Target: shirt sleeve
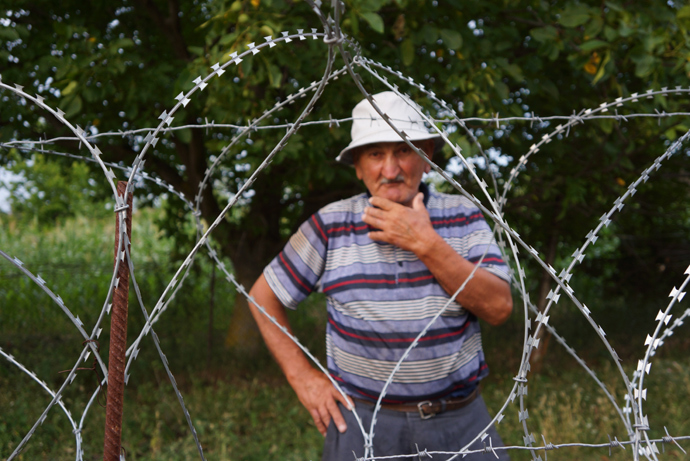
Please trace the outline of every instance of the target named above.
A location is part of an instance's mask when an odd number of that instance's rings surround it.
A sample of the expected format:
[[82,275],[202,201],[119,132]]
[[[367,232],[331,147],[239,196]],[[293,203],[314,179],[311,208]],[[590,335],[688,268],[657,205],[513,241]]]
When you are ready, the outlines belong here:
[[503,258],[492,231],[479,209],[474,212],[480,216],[473,224],[473,230],[470,236],[470,244],[467,252],[466,259],[475,264],[480,264],[480,267],[510,283],[509,269]]
[[317,212],[301,225],[296,233],[292,235],[285,247],[266,267],[263,273],[270,287],[282,304],[289,308],[293,309],[313,291],[324,270],[328,242],[323,222]]

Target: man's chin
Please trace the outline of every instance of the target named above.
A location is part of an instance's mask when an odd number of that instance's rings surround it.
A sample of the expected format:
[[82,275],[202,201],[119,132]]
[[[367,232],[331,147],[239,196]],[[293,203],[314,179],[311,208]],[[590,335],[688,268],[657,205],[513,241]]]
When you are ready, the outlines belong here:
[[414,194],[410,197],[406,194],[400,191],[394,190],[389,190],[385,191],[379,191],[379,193],[373,195],[384,198],[393,202],[404,205],[409,205],[414,198]]

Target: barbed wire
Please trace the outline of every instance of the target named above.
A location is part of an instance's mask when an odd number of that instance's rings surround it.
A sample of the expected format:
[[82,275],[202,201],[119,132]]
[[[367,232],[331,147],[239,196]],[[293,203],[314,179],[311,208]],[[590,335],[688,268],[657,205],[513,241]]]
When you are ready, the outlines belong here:
[[[0,349],[0,355],[37,383],[53,398],[7,460],[15,459],[56,403],[66,415],[75,433],[76,460],[84,459],[81,431],[88,412],[98,392],[91,396],[77,425],[61,398],[63,391],[74,381],[79,364],[94,354],[107,382],[107,370],[93,341],[101,335],[101,323],[110,312],[110,299],[119,282],[116,276],[120,264],[126,262],[145,323],[127,350],[126,383],[133,362],[138,356],[143,338],[150,334],[188,425],[201,459],[205,459],[201,443],[153,326],[168,308],[183,285],[198,253],[203,248],[229,283],[299,347],[345,396],[338,384],[305,346],[251,297],[221,260],[210,241],[213,231],[242,196],[250,190],[256,179],[300,127],[310,125],[337,125],[350,122],[353,118],[306,119],[329,82],[347,74],[384,120],[453,188],[472,202],[495,225],[493,230],[505,259],[511,264],[511,285],[522,297],[524,325],[521,359],[508,396],[490,423],[459,451],[434,451],[427,447],[415,454],[398,454],[398,459],[447,454],[452,459],[470,454],[514,450],[529,450],[534,460],[541,459],[537,452],[572,447],[609,448],[633,447],[631,454],[636,461],[640,456],[656,460],[659,452],[656,444],[673,443],[683,450],[678,441],[689,440],[690,436],[671,436],[665,426],[666,437],[655,439],[648,438],[649,422],[642,409],[646,396],[644,376],[650,374],[651,358],[690,314],[689,308],[670,324],[672,309],[683,300],[690,277],[690,266],[680,288],[673,288],[668,305],[656,318],[657,325],[645,341],[646,351],[630,378],[624,370],[619,356],[606,337],[606,332],[593,318],[589,309],[575,294],[570,284],[575,266],[582,262],[590,245],[594,245],[601,231],[609,225],[614,214],[622,210],[625,203],[667,160],[681,151],[690,136],[690,132],[684,134],[638,176],[586,236],[585,242],[573,253],[569,265],[558,274],[505,220],[503,212],[509,192],[532,157],[553,140],[563,140],[582,123],[605,119],[626,122],[634,118],[688,117],[688,112],[618,113],[618,108],[635,104],[642,100],[690,93],[690,88],[665,88],[638,93],[568,115],[508,117],[459,117],[455,109],[439,98],[428,88],[397,71],[364,57],[361,48],[339,29],[342,4],[333,1],[333,20],[324,16],[320,2],[308,2],[322,23],[323,31],[281,32],[281,38],[265,37],[262,44],[249,43],[244,51],[231,53],[226,64],[214,64],[209,75],[196,78],[191,89],[178,95],[173,109],[162,111],[158,127],[103,133],[91,133],[70,123],[61,110],[51,108],[40,95],[31,96],[19,85],[10,86],[0,80],[1,88],[53,115],[75,135],[39,140],[13,140],[0,144],[0,148],[42,152],[97,163],[111,186],[114,198],[114,209],[123,224],[129,211],[113,187],[114,170],[123,171],[128,179],[125,197],[136,188],[139,180],[150,181],[179,198],[194,218],[197,234],[195,243],[150,311],[146,307],[135,274],[136,254],[130,254],[127,235],[121,223],[116,263],[103,306],[90,334],[86,332],[81,321],[47,285],[40,275],[34,276],[21,261],[0,251],[2,257],[43,290],[72,322],[86,342],[82,352],[59,389],[55,391],[13,357]],[[172,126],[175,112],[187,106],[196,92],[201,92],[212,78],[221,77],[231,65],[237,66],[246,57],[294,40],[310,39],[323,41],[329,50],[322,79],[301,88],[246,125],[217,124],[213,121],[192,125]],[[627,432],[627,439],[595,444],[580,442],[548,444],[542,434],[543,445],[539,446],[529,428],[527,403],[529,362],[532,352],[539,347],[539,333],[544,329],[548,330],[595,382],[612,404]],[[155,148],[162,136],[189,129],[231,129],[233,136],[205,172],[196,196],[191,200],[170,185],[143,170],[149,149]],[[478,176],[475,166],[449,138],[451,126],[462,129],[489,165],[489,158],[467,123],[500,124],[536,122],[544,129],[553,121],[564,121],[546,134],[521,156],[500,189],[493,170],[486,169],[493,183],[493,195],[485,180]],[[386,114],[376,105],[357,70],[368,73],[408,102],[449,146],[482,193],[483,201],[469,193],[457,180],[419,151],[395,125],[395,114]],[[200,205],[214,172],[242,138],[261,130],[287,130],[282,138],[233,195],[213,222],[206,226],[201,221]],[[579,309],[614,362],[626,391],[624,406],[620,405],[614,395],[549,322],[550,312],[563,293]],[[386,381],[376,403],[368,431],[355,409],[354,414],[364,440],[364,460],[384,460],[392,457],[374,456],[373,443],[378,413],[383,399],[399,368],[419,341],[471,279],[486,255],[486,250],[472,273],[404,351]],[[524,265],[519,256],[519,248],[546,271],[556,285],[547,296],[548,303],[540,312],[529,299]],[[131,137],[144,144],[132,164],[126,167],[103,161],[96,140],[111,136]],[[490,426],[501,423],[516,398],[518,402],[518,423],[522,425],[524,446],[494,447],[488,433]],[[388,78],[398,79],[413,87],[443,110],[444,118],[434,118],[418,109],[409,96]],[[295,121],[278,124],[262,124],[276,112],[299,99],[308,99]],[[90,151],[91,158],[44,148],[60,141],[75,141]],[[333,70],[336,54],[346,63],[341,69]],[[484,449],[469,449],[476,442],[484,443]]]
[[[563,121],[577,123],[581,122],[581,116],[576,114],[565,116],[554,115],[541,117],[536,115],[528,116],[516,116],[500,117],[498,112],[495,117],[468,117],[452,119],[428,117],[433,125],[454,125],[460,121],[465,123],[474,122],[488,124],[495,124],[498,129],[501,123],[520,122],[541,123],[556,121]],[[660,120],[665,118],[682,117],[690,117],[690,112],[667,112],[663,111],[652,113],[632,113],[612,115],[588,115],[586,120],[614,120],[620,122],[627,122],[631,119],[642,118],[654,118]],[[190,124],[164,128],[159,132],[166,134],[189,129],[207,130],[214,129],[227,129],[238,131],[246,129],[247,125],[228,124],[212,122]],[[94,141],[100,138],[117,137],[140,137],[154,131],[154,128],[137,128],[139,129],[111,131],[93,134],[84,136],[87,140]],[[63,136],[36,140],[16,140],[3,143],[6,147],[51,145],[63,141],[80,141],[77,137]],[[350,117],[305,121],[300,126],[326,126],[330,127],[352,122],[359,119]],[[285,123],[281,124],[252,125],[251,130],[256,132],[265,130],[288,129],[292,127],[293,123]],[[674,90],[663,89],[666,91],[655,93],[664,95],[673,94]],[[390,120],[394,122],[406,122],[391,115]],[[285,101],[281,101],[282,107],[291,103]],[[677,88],[675,91],[686,92],[690,91]],[[269,113],[265,113],[259,118],[264,119]]]

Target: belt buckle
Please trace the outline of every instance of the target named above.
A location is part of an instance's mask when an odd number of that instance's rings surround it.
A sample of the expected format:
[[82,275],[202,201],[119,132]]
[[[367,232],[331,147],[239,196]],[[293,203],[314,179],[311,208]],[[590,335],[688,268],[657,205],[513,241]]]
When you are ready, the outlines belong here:
[[436,415],[436,413],[432,413],[426,414],[424,411],[423,406],[427,405],[430,407],[432,406],[432,402],[428,400],[426,401],[422,401],[417,404],[418,409],[420,416],[421,419],[424,420],[430,419]]

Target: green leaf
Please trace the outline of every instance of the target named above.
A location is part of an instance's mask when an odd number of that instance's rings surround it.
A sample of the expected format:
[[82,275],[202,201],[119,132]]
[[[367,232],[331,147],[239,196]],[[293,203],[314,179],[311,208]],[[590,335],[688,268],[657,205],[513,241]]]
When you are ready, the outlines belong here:
[[588,52],[604,47],[608,47],[609,43],[599,40],[590,40],[580,45],[580,50],[587,52]]
[[622,37],[629,37],[635,34],[636,30],[637,30],[634,26],[632,27],[625,22],[621,21],[620,25],[618,29],[618,34]]
[[656,62],[654,56],[647,54],[631,58],[636,63],[635,75],[639,77],[646,77],[651,74],[654,69],[654,66]]
[[448,29],[441,29],[439,32],[440,36],[443,41],[450,49],[457,50],[461,48],[463,43],[462,35],[458,32],[454,30]]
[[65,89],[61,91],[62,96],[66,96],[70,94],[77,88],[78,84],[78,82],[73,80],[69,83]]
[[123,38],[121,39],[116,40],[110,45],[113,49],[117,50],[121,48],[126,48],[134,46],[134,42],[132,39],[128,38]]
[[555,42],[547,42],[542,48],[542,52],[549,60],[553,61],[558,58],[560,50],[558,46],[557,46]]
[[408,38],[403,41],[400,46],[400,50],[403,62],[404,65],[409,66],[413,63],[415,56],[415,51],[414,46],[412,40]]
[[494,82],[494,87],[497,93],[501,99],[507,99],[509,95],[509,89],[507,85],[501,81],[498,81]]
[[236,32],[232,32],[234,33],[227,34],[222,37],[219,41],[220,45],[225,46],[235,41],[237,37],[238,33]]
[[615,29],[609,26],[605,26],[604,29],[604,36],[606,40],[610,42],[615,40],[618,36],[618,31]]
[[606,66],[610,61],[611,55],[610,51],[607,50],[592,81],[592,85],[597,84],[606,74]]
[[382,6],[386,3],[388,3],[388,0],[361,0],[361,6],[362,10],[367,11],[376,11],[380,10]]
[[70,118],[77,114],[81,111],[82,107],[82,100],[79,95],[75,95],[75,96],[64,99],[60,106],[65,113],[65,118]]
[[458,89],[463,93],[466,92],[466,76],[450,75],[447,80],[447,84],[449,88],[453,90]]
[[543,43],[557,40],[558,36],[558,32],[557,29],[551,26],[546,27],[531,29],[529,33],[537,42]]
[[359,20],[354,10],[350,10],[349,17],[350,15],[350,25],[353,33],[356,37],[359,33]]
[[690,5],[686,5],[681,8],[676,15],[677,19],[690,19]]
[[500,67],[509,75],[516,81],[520,81],[524,80],[523,70],[516,64],[510,64],[506,58],[498,58],[495,60],[499,67]]
[[248,74],[252,72],[254,57],[253,55],[248,55],[240,64],[242,71],[246,74]]
[[75,66],[70,63],[60,63],[63,65],[58,66],[55,75],[55,80],[61,80],[67,77],[71,74],[77,75],[77,70],[76,66]]
[[381,34],[384,32],[384,25],[383,20],[379,14],[372,12],[361,13],[362,18],[370,25],[373,30]]
[[604,2],[606,6],[612,10],[622,13],[626,11],[624,7],[614,2],[610,1],[605,1],[607,2]]
[[283,76],[281,71],[279,67],[275,65],[271,64],[268,67],[268,72],[269,80],[271,87],[276,88],[280,88],[282,81]]
[[585,23],[590,19],[590,15],[589,11],[586,6],[577,4],[569,4],[561,14],[558,22],[562,25],[566,27],[576,27],[581,25]]
[[604,133],[609,134],[613,131],[614,124],[614,120],[612,119],[601,119],[599,122],[602,130]]
[[120,74],[124,73],[126,69],[125,61],[122,59],[115,58],[110,61],[110,63],[109,68],[118,71],[114,73]]
[[189,52],[195,55],[199,56],[203,56],[204,52],[204,48],[203,47],[195,46],[189,46],[188,49]]
[[473,97],[472,96],[474,95],[468,95],[468,96],[464,101],[463,108],[464,108],[463,112],[465,116],[470,116],[474,115],[475,107],[475,102]]
[[596,37],[600,33],[604,26],[604,20],[601,16],[596,16],[585,26],[584,31],[585,35],[589,37]]
[[430,45],[435,43],[438,38],[438,32],[439,32],[437,28],[429,24],[425,24],[419,32],[419,38],[425,43]]
[[7,27],[0,27],[0,39],[11,41],[17,40],[19,38],[19,34],[18,31],[13,28]]
[[654,53],[659,46],[662,50],[665,42],[665,37],[660,35],[653,35],[651,34],[644,37],[643,42],[644,47],[646,51],[650,53]]
[[539,85],[544,92],[545,93],[550,96],[554,99],[558,99],[560,95],[558,88],[552,81],[544,79],[540,81]]
[[497,52],[501,52],[512,48],[513,47],[513,43],[509,41],[505,40],[507,41],[503,41],[497,42],[494,46],[494,50]]
[[92,86],[90,87],[85,87],[80,91],[80,95],[84,97],[84,99],[88,102],[92,102],[96,101],[99,97],[101,92]]

